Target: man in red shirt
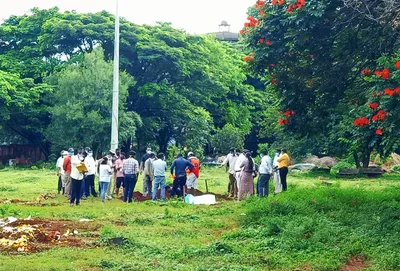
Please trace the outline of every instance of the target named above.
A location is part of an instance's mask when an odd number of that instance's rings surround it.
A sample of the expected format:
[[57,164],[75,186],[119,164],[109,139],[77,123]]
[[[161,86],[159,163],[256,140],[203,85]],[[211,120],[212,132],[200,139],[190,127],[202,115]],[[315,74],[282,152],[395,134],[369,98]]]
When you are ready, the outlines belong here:
[[199,159],[195,157],[193,152],[189,152],[188,154],[188,158],[189,162],[193,165],[193,168],[192,169],[188,169],[188,175],[186,185],[188,190],[188,194],[196,195],[195,194],[195,192],[198,187],[198,181],[200,169],[200,161]]
[[71,166],[72,168],[71,161],[71,156],[75,155],[74,154],[74,150],[73,148],[69,148],[68,151],[68,155],[64,157],[63,167],[65,174],[63,175],[63,179],[62,181],[63,185],[65,188],[65,192],[64,194],[69,197],[71,196],[71,175],[70,177],[71,171]]

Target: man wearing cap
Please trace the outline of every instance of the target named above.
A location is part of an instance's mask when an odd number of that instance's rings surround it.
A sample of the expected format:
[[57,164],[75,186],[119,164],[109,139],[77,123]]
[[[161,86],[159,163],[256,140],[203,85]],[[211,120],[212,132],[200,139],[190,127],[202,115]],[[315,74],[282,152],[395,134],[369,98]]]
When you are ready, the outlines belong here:
[[193,167],[192,169],[188,169],[188,174],[186,184],[188,191],[189,194],[195,195],[195,191],[198,187],[198,181],[200,169],[200,160],[196,157],[195,156],[193,152],[189,152],[188,155],[188,159],[190,163],[191,163]]
[[77,153],[77,154],[71,157],[71,189],[70,206],[74,206],[74,204],[79,205],[80,205],[81,193],[82,184],[84,176],[84,172],[81,171],[77,168],[83,164],[82,157],[83,159],[82,152],[81,154]]
[[156,158],[155,153],[151,152],[149,158],[145,161],[144,165],[143,176],[144,174],[143,192],[143,196],[147,197],[152,195],[152,182],[154,178],[153,165],[152,165],[154,161]]
[[[173,187],[171,191],[171,197],[172,197],[176,196],[174,195],[183,196],[184,192],[184,187],[186,183],[187,179],[186,174],[186,169],[192,170],[193,166],[188,160],[184,159],[181,153],[179,153],[176,158],[173,162],[170,169],[171,175],[175,178],[173,183]],[[175,171],[175,176],[174,174]],[[177,190],[179,189],[180,191]]]
[[219,166],[220,168],[228,164],[229,166],[228,172],[229,174],[229,192],[228,197],[232,197],[237,198],[237,186],[236,173],[235,169],[236,161],[238,157],[235,152],[235,148],[231,148],[229,153],[226,157],[222,164]]
[[137,152],[131,151],[129,153],[129,158],[124,160],[122,168],[124,175],[124,196],[123,201],[131,203],[132,201],[133,193],[137,180],[137,174],[139,171],[139,164],[137,160],[135,159],[136,153]]
[[85,148],[85,150],[84,154],[85,158],[84,162],[88,170],[88,171],[85,175],[85,188],[84,193],[86,197],[89,197],[91,192],[93,197],[97,197],[97,194],[95,190],[95,176],[96,170],[95,161],[93,157],[93,154],[90,148]]
[[63,165],[64,157],[68,155],[68,152],[64,151],[63,150],[60,154],[60,156],[57,160],[56,165],[58,180],[58,194],[60,194],[62,190],[62,194],[64,194],[64,191],[65,189],[63,185],[62,180],[64,173]]
[[73,148],[69,148],[68,150],[68,154],[64,157],[63,163],[63,167],[64,173],[62,182],[65,189],[64,194],[69,197],[70,197],[71,193],[71,179],[70,174],[71,176],[71,158],[74,154],[74,150]]

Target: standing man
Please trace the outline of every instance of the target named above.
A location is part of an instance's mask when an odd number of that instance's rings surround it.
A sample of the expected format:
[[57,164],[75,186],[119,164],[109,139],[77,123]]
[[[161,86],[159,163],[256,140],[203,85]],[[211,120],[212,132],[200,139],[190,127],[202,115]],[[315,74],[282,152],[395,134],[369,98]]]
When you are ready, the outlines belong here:
[[228,164],[229,168],[228,170],[229,176],[229,186],[228,184],[229,189],[228,194],[229,192],[228,197],[232,197],[237,198],[237,184],[235,166],[237,158],[238,158],[235,152],[235,148],[231,148],[229,153],[226,157],[222,164],[219,166],[220,168]]
[[74,154],[74,150],[73,148],[69,148],[68,151],[68,156],[67,154],[64,158],[63,165],[64,174],[62,182],[65,189],[64,194],[68,197],[72,196],[71,195],[71,158]]
[[188,193],[194,195],[195,195],[195,191],[198,187],[198,181],[200,169],[201,168],[200,164],[200,160],[196,157],[195,157],[193,152],[189,152],[188,155],[188,159],[191,164],[194,167],[190,170],[188,170],[189,174],[187,177],[186,185],[188,190]]
[[[193,165],[187,160],[183,158],[182,153],[179,153],[176,158],[173,162],[170,169],[171,175],[176,177],[173,183],[173,187],[171,193],[171,197],[172,197],[176,196],[174,195],[183,196],[184,192],[184,187],[186,183],[187,179],[186,174],[186,169],[192,170],[193,169]],[[180,191],[177,190],[179,189]],[[175,171],[175,175],[174,174]]]
[[154,186],[153,188],[152,195],[152,199],[154,202],[157,198],[157,195],[158,187],[160,187],[160,197],[161,201],[165,201],[165,195],[166,175],[167,165],[165,161],[164,160],[165,158],[163,153],[159,153],[157,156],[158,160],[157,158],[153,163]]
[[[245,155],[250,151],[246,149],[244,149],[244,150],[238,157],[235,163],[235,166],[234,166],[236,178],[237,184],[237,188],[239,191],[240,181],[240,177],[242,169],[241,164],[242,166],[242,163],[248,160]],[[240,152],[239,150],[238,153]]]
[[290,162],[290,158],[287,153],[287,151],[286,149],[282,149],[282,151],[281,155],[277,160],[279,164],[278,165],[279,173],[282,185],[282,189],[283,191],[287,191],[287,179],[288,169]]
[[64,194],[64,190],[65,190],[63,185],[62,180],[64,173],[63,165],[64,157],[65,156],[69,153],[65,151],[63,151],[60,153],[60,157],[57,160],[56,165],[58,180],[58,194],[60,194],[62,190],[62,194]]
[[261,162],[259,168],[259,176],[257,184],[257,191],[259,196],[262,197],[268,197],[269,191],[269,181],[271,177],[272,171],[272,160],[270,156],[268,154],[266,150],[265,152],[261,154]]
[[97,197],[97,194],[95,190],[95,178],[96,168],[95,161],[93,157],[93,154],[90,148],[86,148],[85,151],[85,157],[86,155],[84,162],[88,170],[88,171],[85,175],[85,196],[88,197],[90,196],[90,191],[93,197]]
[[125,156],[124,154],[120,154],[118,159],[116,160],[115,164],[115,168],[117,172],[116,175],[117,179],[116,180],[116,185],[115,191],[117,199],[119,197],[120,189],[123,184],[124,180],[124,174],[122,169],[123,165],[123,162],[125,158]]
[[274,194],[277,194],[282,192],[282,186],[280,177],[278,167],[279,164],[278,159],[280,156],[280,152],[282,151],[278,149],[275,154],[273,162],[273,169],[274,185],[275,189],[274,190]]
[[82,158],[80,154],[78,152],[78,154],[71,157],[71,191],[70,204],[71,208],[75,203],[77,206],[80,204],[81,194],[82,183],[84,176],[84,172],[77,168],[83,164],[83,163],[81,159]]
[[[149,146],[146,150],[145,154],[141,157],[139,168],[140,168],[140,174],[144,171],[145,163],[150,157],[151,153],[151,149]],[[143,178],[143,194],[146,189],[145,190],[146,177],[144,173]]]
[[136,153],[137,152],[131,151],[129,153],[129,158],[124,160],[123,164],[124,182],[124,196],[123,201],[131,203],[132,201],[133,193],[137,180],[137,174],[139,171],[139,164],[137,160],[135,159]]
[[144,197],[151,196],[152,194],[152,182],[154,177],[153,166],[153,162],[155,159],[156,158],[155,153],[151,152],[149,157],[146,161],[145,160],[143,173],[144,177],[143,195]]
[[110,180],[110,184],[109,184],[106,198],[110,200],[112,199],[113,191],[114,193],[115,189],[113,186],[115,186],[115,166],[116,154],[114,151],[110,150],[108,153],[107,157],[108,159],[108,163],[112,169],[111,177]]

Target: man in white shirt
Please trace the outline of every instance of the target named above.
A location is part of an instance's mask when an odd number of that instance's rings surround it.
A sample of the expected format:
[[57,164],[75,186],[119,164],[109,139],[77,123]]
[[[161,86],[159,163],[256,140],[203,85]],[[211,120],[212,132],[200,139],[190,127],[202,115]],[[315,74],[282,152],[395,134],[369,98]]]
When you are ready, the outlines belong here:
[[85,151],[84,155],[85,157],[84,162],[88,171],[85,175],[85,187],[84,196],[89,197],[91,193],[93,197],[97,197],[97,194],[95,190],[95,180],[96,166],[95,161],[93,157],[93,154],[90,148],[86,148]]
[[166,177],[167,163],[164,161],[165,157],[163,153],[159,153],[157,156],[158,160],[157,158],[153,163],[152,170],[153,168],[154,181],[154,185],[152,193],[152,199],[154,202],[157,198],[158,187],[160,187],[160,197],[161,201],[165,201],[165,195]]
[[74,206],[74,204],[78,205],[80,204],[81,192],[82,182],[84,177],[83,172],[80,172],[77,167],[82,165],[81,156],[77,154],[71,157],[71,181],[72,185],[70,203],[71,206]]
[[272,171],[272,160],[270,156],[268,155],[266,151],[263,153],[261,153],[261,161],[259,169],[259,173],[260,173],[257,184],[257,188],[258,194],[261,197],[268,197],[269,189],[269,181],[271,177]]
[[229,192],[228,197],[232,197],[237,198],[237,184],[235,167],[236,161],[239,157],[237,156],[234,148],[231,148],[229,153],[226,157],[222,164],[219,166],[222,167],[228,164],[229,168],[228,167],[229,179],[229,183],[228,188],[229,186]]
[[275,188],[274,193],[277,194],[282,192],[282,186],[280,178],[279,169],[278,171],[278,166],[279,164],[278,159],[280,156],[281,151],[279,150],[277,150],[274,157],[273,164],[273,168],[274,184]]
[[62,180],[64,173],[63,165],[64,159],[65,156],[69,154],[68,153],[67,151],[63,151],[60,153],[61,155],[57,160],[56,165],[58,180],[58,194],[60,194],[62,190],[62,195],[64,195],[65,188],[62,182]]

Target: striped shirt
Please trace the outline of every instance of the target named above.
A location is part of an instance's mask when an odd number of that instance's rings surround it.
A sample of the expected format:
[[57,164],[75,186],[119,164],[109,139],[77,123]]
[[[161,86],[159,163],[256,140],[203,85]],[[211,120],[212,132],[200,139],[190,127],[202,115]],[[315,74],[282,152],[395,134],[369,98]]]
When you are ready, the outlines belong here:
[[128,158],[123,161],[123,165],[122,168],[125,175],[128,174],[137,174],[139,171],[139,164],[137,160],[133,158]]

